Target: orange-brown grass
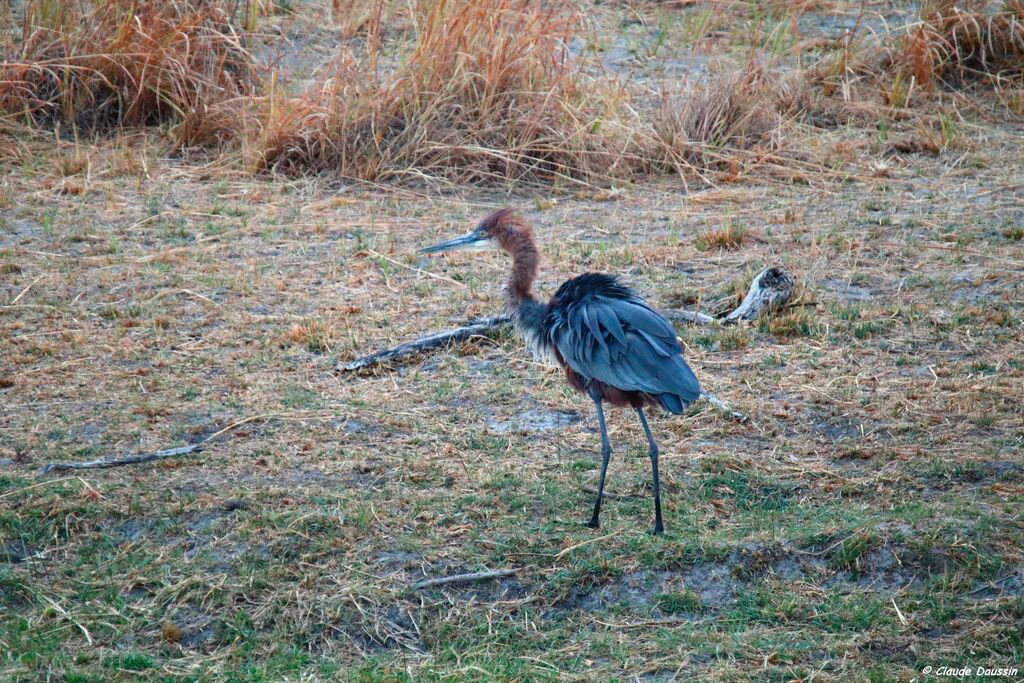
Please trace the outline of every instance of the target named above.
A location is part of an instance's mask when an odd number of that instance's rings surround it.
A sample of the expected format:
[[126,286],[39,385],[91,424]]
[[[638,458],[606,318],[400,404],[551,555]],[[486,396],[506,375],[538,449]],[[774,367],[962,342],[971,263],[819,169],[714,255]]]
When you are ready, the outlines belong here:
[[80,130],[101,132],[126,126],[171,124],[174,141],[182,145],[214,142],[228,136],[234,127],[232,101],[255,92],[258,80],[251,60],[228,23],[228,13],[212,0],[175,2],[108,0],[94,4],[61,1],[28,3],[16,54],[7,55],[0,71],[0,112],[47,128],[60,123]]
[[718,230],[709,230],[698,234],[695,241],[695,245],[700,251],[739,249],[745,242],[749,236],[745,225],[729,221]]
[[300,323],[295,323],[282,334],[280,339],[283,343],[302,346],[315,353],[320,353],[330,351],[333,345],[334,331],[330,325],[320,320],[307,320]]
[[964,9],[948,0],[924,4],[921,13],[922,22],[914,26],[888,50],[887,60],[897,75],[912,80],[917,86],[929,88],[939,84],[956,85],[967,80],[982,80],[1001,86],[1008,82],[1019,85],[1024,77],[1024,1],[1009,0],[1000,11],[990,14],[983,12],[983,3]]
[[635,162],[623,154],[627,144],[616,124],[619,114],[614,86],[599,87],[585,77],[568,46],[582,25],[582,17],[569,6],[512,0],[457,0],[445,3],[421,3],[413,13],[415,41],[406,48],[397,67],[377,78],[378,57],[372,25],[370,57],[360,62],[349,54],[339,59],[333,76],[316,91],[299,98],[267,97],[259,119],[261,130],[250,156],[253,167],[297,171],[330,169],[348,177],[372,180],[408,176],[429,176],[469,182],[606,178],[628,174]]

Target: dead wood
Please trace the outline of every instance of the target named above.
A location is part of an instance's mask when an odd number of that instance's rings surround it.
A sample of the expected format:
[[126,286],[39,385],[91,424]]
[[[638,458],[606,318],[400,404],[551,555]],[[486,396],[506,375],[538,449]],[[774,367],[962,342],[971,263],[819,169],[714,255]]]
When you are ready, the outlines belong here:
[[519,570],[514,568],[462,574],[423,580],[409,585],[414,590],[458,583],[476,582],[490,579],[499,578],[515,575]]
[[[508,316],[495,316],[467,326],[436,332],[424,337],[362,357],[345,364],[339,364],[336,369],[340,371],[353,371],[442,347],[454,341],[462,340],[473,336],[484,335],[509,324],[510,320]],[[748,418],[745,414],[734,411],[723,401],[712,394],[702,391],[700,396],[729,417],[744,423]]]
[[[715,323],[731,323],[740,320],[754,320],[762,314],[780,309],[788,302],[793,292],[794,282],[792,276],[780,269],[772,267],[761,271],[753,280],[748,292],[739,306],[721,320],[706,314],[694,311],[667,311],[665,316],[671,319],[698,325],[709,325]],[[474,336],[482,336],[497,330],[510,323],[509,315],[488,317],[461,327],[440,331],[336,366],[337,371],[354,371],[443,347],[453,342],[461,341]]]
[[[751,320],[780,309],[787,304],[793,293],[794,283],[793,277],[780,268],[771,267],[763,270],[754,278],[746,295],[739,306],[723,318],[719,319],[697,311],[667,311],[665,315],[671,319],[697,325],[728,324],[743,320]],[[490,333],[510,323],[510,316],[494,316],[461,327],[437,332],[336,366],[338,371],[354,371],[443,347],[453,342]],[[732,410],[725,402],[713,395],[702,391],[701,396],[713,406],[733,419],[744,423],[748,418],[745,414]]]
[[179,447],[143,454],[138,454],[112,459],[100,459],[82,462],[65,462],[49,463],[42,469],[41,474],[47,474],[54,471],[61,471],[83,469],[109,468],[118,466],[148,462],[191,454],[202,450],[203,443]]
[[794,288],[794,280],[791,275],[779,268],[771,267],[763,270],[754,277],[747,293],[739,306],[722,318],[718,318],[695,311],[666,311],[666,318],[695,325],[730,324],[743,320],[751,321],[781,309],[786,306],[792,296]]
[[248,417],[237,421],[218,431],[195,444],[167,449],[149,453],[130,455],[118,458],[102,458],[90,461],[78,462],[63,462],[49,463],[41,470],[41,474],[45,474],[55,471],[108,468],[132,464],[142,463],[182,456],[202,451],[209,442],[243,424],[275,417],[277,414],[262,414]]
[[792,295],[794,287],[794,281],[793,277],[781,269],[772,267],[762,270],[753,280],[748,292],[739,306],[725,317],[725,322],[731,322],[739,320],[755,320],[763,314],[771,313],[780,309],[787,304]]
[[474,336],[482,336],[500,328],[511,321],[508,315],[490,317],[461,327],[436,332],[424,337],[377,352],[337,366],[338,371],[354,371],[370,366],[404,358],[409,356],[443,347],[451,343],[464,340]]

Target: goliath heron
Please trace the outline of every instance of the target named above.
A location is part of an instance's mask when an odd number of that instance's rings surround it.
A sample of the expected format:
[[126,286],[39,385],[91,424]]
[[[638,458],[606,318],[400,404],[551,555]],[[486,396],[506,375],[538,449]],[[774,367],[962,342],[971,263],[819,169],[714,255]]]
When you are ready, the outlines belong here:
[[654,534],[663,534],[658,465],[658,448],[644,413],[644,406],[657,406],[678,415],[700,395],[699,382],[685,361],[673,327],[635,292],[612,275],[590,272],[564,282],[547,304],[536,301],[531,291],[538,267],[539,253],[531,228],[514,211],[506,208],[487,215],[471,233],[421,250],[428,253],[447,251],[501,249],[512,256],[513,262],[504,297],[515,327],[535,356],[563,367],[570,386],[594,400],[602,442],[602,462],[596,501],[589,527],[598,528],[604,485],[611,452],[602,403],[634,408],[647,437],[652,468],[655,511]]

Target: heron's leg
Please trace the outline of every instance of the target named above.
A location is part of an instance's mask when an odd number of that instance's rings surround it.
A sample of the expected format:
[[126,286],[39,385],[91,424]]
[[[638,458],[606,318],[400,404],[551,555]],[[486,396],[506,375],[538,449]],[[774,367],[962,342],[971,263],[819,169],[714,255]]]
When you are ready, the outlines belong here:
[[601,398],[600,394],[595,395],[593,392],[590,396],[594,399],[601,434],[602,444],[602,463],[597,496],[592,517],[588,524],[589,528],[599,528],[599,515],[602,501],[604,485],[611,452],[611,448],[607,433]]
[[649,454],[652,465],[655,511],[655,521],[654,534],[659,535],[663,534],[663,529],[662,514],[660,500],[660,491],[658,461],[659,450],[648,424],[642,407],[635,409],[638,415],[646,435],[649,445]]

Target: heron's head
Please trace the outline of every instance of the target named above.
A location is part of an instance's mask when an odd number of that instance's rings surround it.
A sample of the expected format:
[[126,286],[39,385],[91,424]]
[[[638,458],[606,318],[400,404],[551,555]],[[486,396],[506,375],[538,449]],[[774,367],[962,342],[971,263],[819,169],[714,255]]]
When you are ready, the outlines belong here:
[[421,249],[422,253],[435,253],[462,250],[481,251],[498,249],[513,252],[516,245],[524,240],[532,242],[532,234],[528,226],[515,213],[512,209],[506,208],[493,212],[486,217],[471,231],[461,236]]

